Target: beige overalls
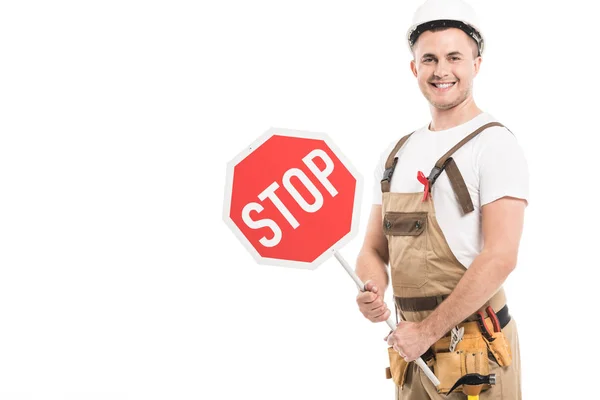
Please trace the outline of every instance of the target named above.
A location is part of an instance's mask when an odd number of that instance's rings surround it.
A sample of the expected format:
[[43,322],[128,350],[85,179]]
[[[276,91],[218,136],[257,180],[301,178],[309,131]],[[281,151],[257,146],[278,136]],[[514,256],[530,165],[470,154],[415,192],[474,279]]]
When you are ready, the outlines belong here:
[[[426,181],[424,192],[408,193],[390,193],[391,179],[397,162],[396,153],[411,135],[404,136],[397,144],[387,159],[382,185],[382,197],[383,229],[388,241],[392,283],[396,307],[401,320],[418,322],[426,318],[438,304],[453,291],[466,269],[453,254],[436,219],[431,191],[438,176],[445,171],[464,214],[474,210],[469,193],[461,174],[451,156],[471,139],[489,127],[503,125],[493,122],[481,127],[466,137],[439,159]],[[486,304],[482,309],[490,305],[506,325],[496,335],[505,336],[490,343],[485,340],[478,324],[474,315],[461,324],[465,329],[464,337],[452,352],[449,351],[450,339],[449,333],[434,345],[423,358],[443,384],[436,389],[415,363],[406,364],[390,347],[390,366],[396,386],[396,399],[412,400],[447,399],[466,399],[466,395],[459,391],[447,396],[438,393],[446,393],[456,380],[467,373],[496,374],[496,384],[491,387],[487,385],[479,397],[483,400],[521,400],[519,351],[516,325],[509,315],[502,287]],[[490,330],[495,332],[488,317],[486,324]],[[501,367],[497,362],[501,358],[500,363],[507,366]],[[512,361],[505,354],[512,354]]]

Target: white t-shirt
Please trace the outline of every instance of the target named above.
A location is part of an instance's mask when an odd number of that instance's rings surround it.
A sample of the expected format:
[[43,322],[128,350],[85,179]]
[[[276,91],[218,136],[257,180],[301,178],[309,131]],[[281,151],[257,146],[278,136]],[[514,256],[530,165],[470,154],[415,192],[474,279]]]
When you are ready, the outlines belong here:
[[[452,156],[465,181],[473,203],[474,211],[463,216],[458,201],[445,172],[441,174],[433,186],[432,191],[436,217],[452,252],[467,269],[483,247],[483,240],[481,228],[481,207],[502,197],[509,196],[528,200],[529,190],[529,175],[527,161],[516,137],[508,129],[501,127],[491,127],[482,132],[458,150]],[[423,192],[424,186],[416,179],[419,170],[427,177],[438,160],[449,150],[459,142],[482,125],[496,120],[488,113],[482,113],[469,121],[453,128],[441,131],[429,131],[429,124],[416,131],[397,153],[398,161],[392,179],[390,192]],[[382,204],[381,183],[387,158],[397,142],[398,138],[383,153],[375,171],[375,179],[373,204]]]

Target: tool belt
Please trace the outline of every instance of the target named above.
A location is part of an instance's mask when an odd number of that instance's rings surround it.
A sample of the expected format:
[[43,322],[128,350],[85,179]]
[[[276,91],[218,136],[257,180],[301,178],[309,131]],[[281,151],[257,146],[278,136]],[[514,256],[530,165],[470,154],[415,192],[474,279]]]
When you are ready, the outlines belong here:
[[[488,361],[491,357],[502,367],[510,365],[512,361],[512,356],[509,344],[502,330],[511,320],[506,304],[496,315],[498,321],[494,324],[492,317],[482,318],[480,320],[461,323],[458,328],[464,328],[464,334],[461,340],[455,346],[454,351],[450,352],[451,336],[449,332],[438,341],[425,353],[421,357],[433,371],[436,377],[440,380],[440,384],[437,388],[439,393],[447,393],[458,379],[467,374],[474,373],[485,375],[490,374]],[[392,379],[401,389],[405,382],[408,364],[391,346],[388,350],[390,367],[386,369],[386,378]],[[489,389],[491,385],[484,385],[483,391]],[[462,392],[462,386],[454,390]],[[482,321],[485,326],[481,325]]]

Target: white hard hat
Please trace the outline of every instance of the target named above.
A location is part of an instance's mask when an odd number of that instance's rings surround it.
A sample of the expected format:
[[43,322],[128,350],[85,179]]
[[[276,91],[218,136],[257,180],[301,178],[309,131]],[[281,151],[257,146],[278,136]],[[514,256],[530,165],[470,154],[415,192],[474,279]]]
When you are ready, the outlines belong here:
[[407,39],[410,50],[419,36],[424,32],[431,29],[439,27],[457,28],[462,30],[477,42],[480,56],[483,52],[484,46],[484,41],[476,14],[471,6],[462,0],[428,0],[418,8],[414,15],[412,24],[407,33]]

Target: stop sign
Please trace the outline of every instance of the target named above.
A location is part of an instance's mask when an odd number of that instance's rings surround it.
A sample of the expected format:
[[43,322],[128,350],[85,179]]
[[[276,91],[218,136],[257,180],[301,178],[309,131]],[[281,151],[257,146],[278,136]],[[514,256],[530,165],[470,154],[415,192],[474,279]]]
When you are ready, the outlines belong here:
[[359,202],[362,186],[360,176],[327,135],[286,129],[272,128],[228,164],[224,208],[224,220],[259,263],[314,269],[332,254],[329,250],[338,249],[351,239],[358,229]]

